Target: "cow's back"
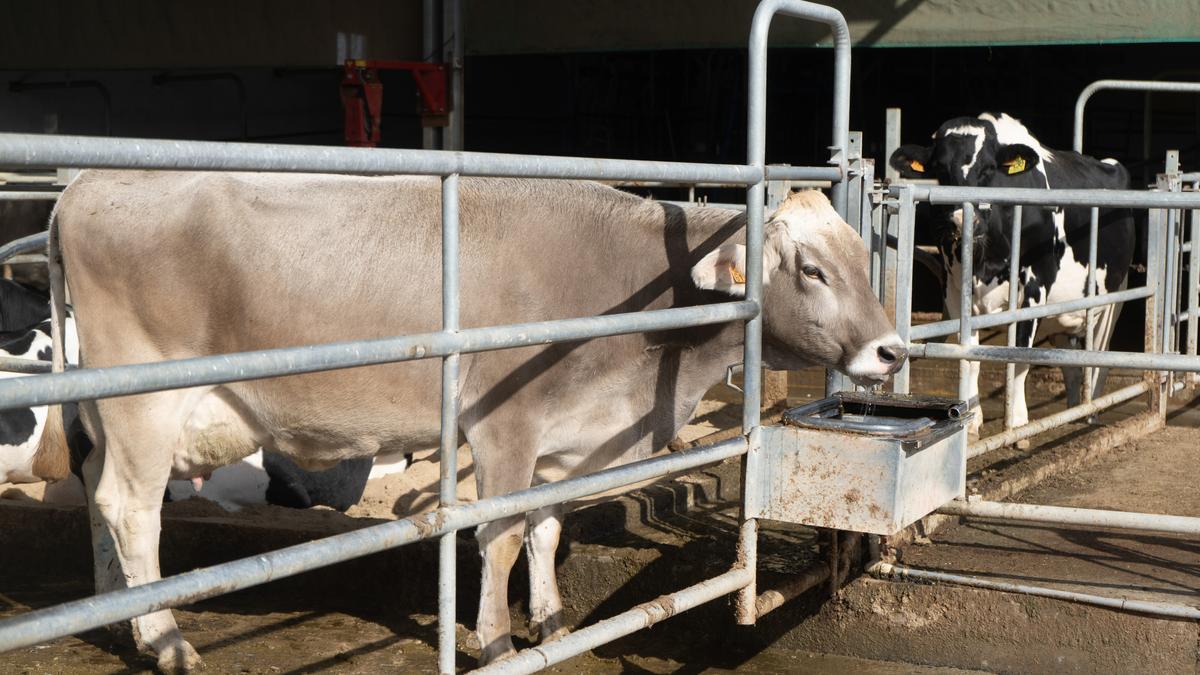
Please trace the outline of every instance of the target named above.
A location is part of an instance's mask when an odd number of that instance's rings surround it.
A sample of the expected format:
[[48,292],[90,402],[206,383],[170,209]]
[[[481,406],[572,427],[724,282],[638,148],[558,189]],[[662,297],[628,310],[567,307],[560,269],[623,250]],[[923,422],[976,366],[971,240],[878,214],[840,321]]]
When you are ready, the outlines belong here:
[[[97,171],[85,173],[65,191],[57,218],[67,279],[75,303],[83,362],[90,367],[436,331],[440,328],[440,184],[437,178]],[[584,316],[612,310],[646,284],[644,269],[666,266],[661,227],[647,248],[646,231],[638,226],[648,207],[643,200],[591,183],[464,178],[460,189],[462,326],[470,327]],[[379,449],[436,444],[438,362],[426,361],[264,380],[229,386],[265,430],[281,431],[301,445],[309,440],[379,443]],[[464,393],[487,394],[495,380],[544,347],[464,357]],[[670,302],[654,296],[637,309]]]

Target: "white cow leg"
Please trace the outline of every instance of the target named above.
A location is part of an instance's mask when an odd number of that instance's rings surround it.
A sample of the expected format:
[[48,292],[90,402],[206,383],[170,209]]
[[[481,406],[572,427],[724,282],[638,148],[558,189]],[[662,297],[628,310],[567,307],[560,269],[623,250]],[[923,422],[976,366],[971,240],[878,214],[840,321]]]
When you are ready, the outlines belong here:
[[98,594],[126,587],[124,574],[116,552],[116,546],[111,533],[104,519],[95,505],[95,492],[100,479],[104,458],[103,444],[98,442],[82,466],[83,479],[88,507],[93,553],[95,591]]
[[[161,579],[158,558],[162,500],[170,469],[172,447],[165,436],[152,433],[131,433],[131,429],[123,428],[117,433],[107,427],[102,468],[92,496],[94,529],[106,528],[108,537],[101,532],[93,537],[97,555],[97,584],[110,585],[114,569],[122,573],[124,586],[137,586]],[[169,609],[132,619],[133,637],[140,651],[158,655],[158,669],[165,673],[188,673],[202,665],[198,653],[183,639]],[[112,551],[116,554],[116,566],[112,565]],[[142,419],[163,419],[156,416],[147,416]]]
[[[1065,366],[1061,368],[1068,407],[1078,406],[1082,400],[1083,372],[1081,367]],[[1066,335],[1054,335],[1055,346],[1061,349],[1078,349],[1078,340]]]
[[1015,428],[1028,424],[1029,418],[1025,387],[1026,379],[1030,369],[1029,364],[1015,363],[1014,368],[1013,390],[1011,394],[1013,402],[1011,426]]
[[541,641],[546,642],[565,636],[568,631],[564,623],[563,608],[556,577],[555,555],[559,542],[562,526],[562,507],[556,505],[541,509],[530,514],[526,545],[530,582],[530,638],[540,634]]
[[[976,439],[980,436],[983,423],[983,414],[979,390],[980,362],[971,360],[968,364],[968,394],[970,405],[970,409],[974,414],[968,426],[968,433],[971,438]],[[979,346],[979,332],[972,332],[966,346]]]

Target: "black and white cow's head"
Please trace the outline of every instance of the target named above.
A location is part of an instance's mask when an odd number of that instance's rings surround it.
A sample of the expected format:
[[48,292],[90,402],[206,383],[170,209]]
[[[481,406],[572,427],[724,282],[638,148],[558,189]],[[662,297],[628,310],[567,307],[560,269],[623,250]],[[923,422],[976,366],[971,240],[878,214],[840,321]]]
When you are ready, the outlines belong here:
[[[933,136],[933,143],[929,146],[905,145],[895,150],[888,162],[905,178],[933,178],[942,185],[976,187],[1031,188],[1049,188],[1045,164],[1053,159],[1053,154],[1039,143],[1020,121],[1006,114],[985,113],[977,117],[958,117],[945,122]],[[1008,246],[1012,214],[1012,207],[992,207],[985,203],[975,204],[975,263],[977,269],[990,264],[1003,266],[1009,254]],[[939,221],[948,229],[943,233],[944,239],[957,239],[961,226],[961,207],[948,207],[941,210]],[[1027,216],[1023,220],[1028,222],[1033,209],[1027,209]]]

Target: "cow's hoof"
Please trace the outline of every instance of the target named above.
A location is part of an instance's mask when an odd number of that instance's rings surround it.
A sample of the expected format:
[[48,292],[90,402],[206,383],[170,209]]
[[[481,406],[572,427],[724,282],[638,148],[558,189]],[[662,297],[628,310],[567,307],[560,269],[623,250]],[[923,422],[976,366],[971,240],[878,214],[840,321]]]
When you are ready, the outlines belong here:
[[528,632],[530,639],[539,638],[541,643],[549,642],[560,638],[568,634],[569,630],[563,625],[561,611],[544,620],[538,621],[531,618],[528,625]]
[[479,665],[482,667],[501,660],[514,656],[516,651],[509,636],[505,636],[504,638],[496,640],[480,650]]
[[199,655],[191,645],[185,641],[181,641],[175,644],[165,647],[158,656],[157,665],[158,670],[165,675],[187,675],[203,668],[203,662]]

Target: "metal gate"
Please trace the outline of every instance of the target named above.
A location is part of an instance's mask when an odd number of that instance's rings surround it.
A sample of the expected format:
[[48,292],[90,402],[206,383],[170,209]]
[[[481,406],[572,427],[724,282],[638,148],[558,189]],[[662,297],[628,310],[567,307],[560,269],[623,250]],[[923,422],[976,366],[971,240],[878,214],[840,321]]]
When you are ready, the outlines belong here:
[[[762,481],[759,454],[763,219],[767,180],[832,180],[834,208],[848,217],[849,32],[842,14],[834,9],[799,0],[763,0],[753,18],[749,50],[748,157],[745,165],[696,164],[474,153],[316,147],[0,134],[0,166],[19,168],[69,167],[440,175],[442,179],[442,331],[424,334],[243,353],[16,378],[0,382],[0,408],[35,406],[420,359],[442,358],[441,455],[440,507],[433,512],[367,528],[33,612],[0,623],[0,651],[31,645],[186,603],[193,602],[424,539],[439,538],[439,669],[453,673],[455,650],[455,532],[485,522],[746,454],[743,499],[753,499]],[[747,290],[745,300],[714,305],[462,330],[458,314],[458,194],[459,176],[490,176],[694,182],[747,187]],[[745,324],[743,437],[471,503],[456,502],[458,362],[460,354],[743,320]],[[835,47],[832,148],[830,167],[766,167],[766,51],[769,26],[777,13],[817,22],[832,29]],[[750,625],[757,618],[755,577],[758,525],[754,519],[741,520],[737,563],[726,572],[485,668],[487,672],[532,672],[732,592],[738,592],[736,621]]]

